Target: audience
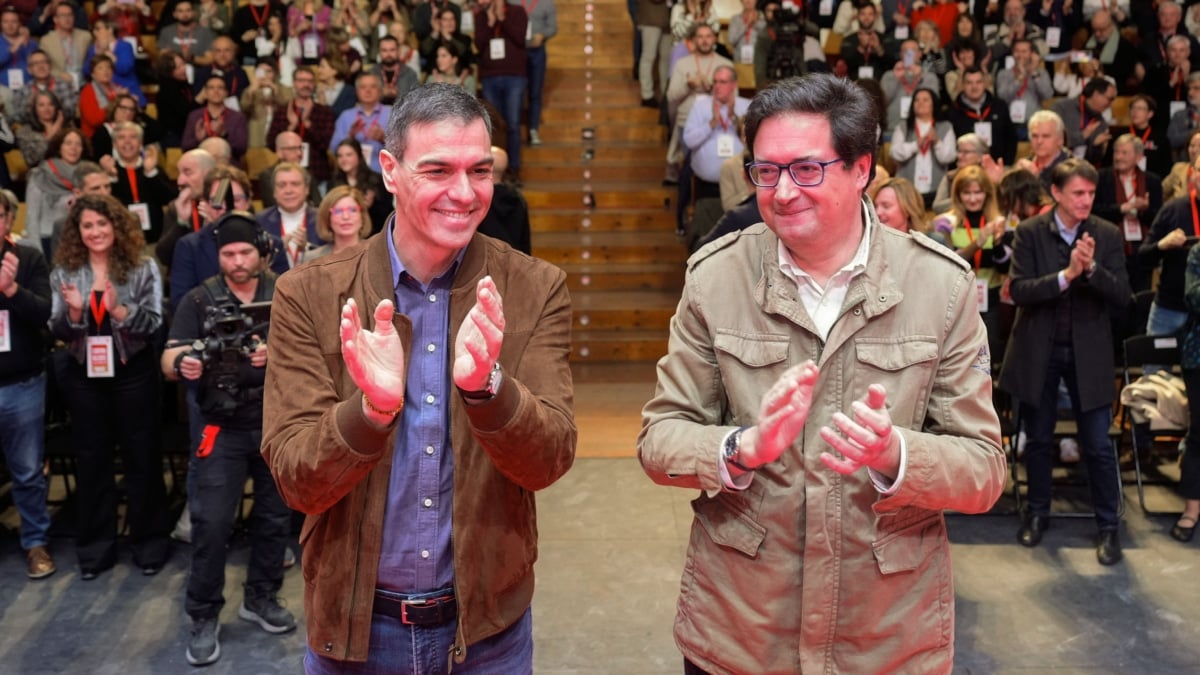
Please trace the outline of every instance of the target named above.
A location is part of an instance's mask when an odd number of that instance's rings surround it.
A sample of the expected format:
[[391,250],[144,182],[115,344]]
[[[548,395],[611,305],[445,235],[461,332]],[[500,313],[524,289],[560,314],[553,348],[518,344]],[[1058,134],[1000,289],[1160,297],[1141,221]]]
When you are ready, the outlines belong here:
[[338,186],[328,192],[318,207],[316,228],[318,236],[329,243],[305,251],[302,257],[304,263],[334,253],[354,247],[366,239],[372,232],[372,223],[362,193],[350,186]]

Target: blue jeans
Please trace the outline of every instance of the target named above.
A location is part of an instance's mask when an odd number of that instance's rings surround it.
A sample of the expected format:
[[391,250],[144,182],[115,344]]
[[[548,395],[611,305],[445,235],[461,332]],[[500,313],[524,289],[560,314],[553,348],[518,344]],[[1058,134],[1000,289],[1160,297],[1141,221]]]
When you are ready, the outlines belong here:
[[1120,479],[1116,459],[1108,435],[1112,419],[1112,407],[1105,405],[1086,411],[1079,410],[1079,394],[1073,350],[1066,346],[1054,346],[1051,352],[1040,400],[1034,404],[1020,402],[1020,413],[1027,435],[1025,450],[1030,512],[1036,515],[1049,515],[1052,492],[1052,474],[1054,463],[1053,438],[1057,418],[1059,382],[1064,381],[1069,392],[1074,416],[1078,427],[1078,439],[1084,450],[1082,458],[1086,465],[1095,516],[1100,530],[1114,530],[1119,527]]
[[[457,629],[457,621],[451,621],[439,626],[419,627],[403,624],[399,619],[375,613],[372,617],[369,654],[367,663],[344,662],[317,655],[310,648],[306,649],[304,663],[306,675],[419,675],[447,672]],[[454,665],[453,671],[456,675],[503,673],[507,675],[521,675],[533,672],[532,609],[528,609],[518,621],[497,635],[469,646],[466,662]],[[421,596],[407,596],[415,599]]]
[[483,78],[482,86],[484,98],[499,111],[507,126],[506,147],[509,157],[509,167],[514,171],[520,170],[521,133],[521,113],[527,81],[525,76],[502,75]]
[[44,410],[46,375],[42,373],[21,382],[0,387],[0,442],[13,483],[12,496],[21,518],[20,540],[24,550],[48,544],[47,535],[51,522],[47,506],[48,481],[43,473],[44,443]]
[[543,104],[543,91],[547,66],[547,56],[545,46],[537,48],[527,48],[528,97],[529,101],[528,110],[528,128],[535,131],[540,127],[541,115]]

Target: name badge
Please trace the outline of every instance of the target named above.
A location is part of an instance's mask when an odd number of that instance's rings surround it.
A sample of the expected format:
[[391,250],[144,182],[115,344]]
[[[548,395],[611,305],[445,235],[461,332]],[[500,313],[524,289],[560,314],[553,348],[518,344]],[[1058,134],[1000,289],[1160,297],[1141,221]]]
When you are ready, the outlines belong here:
[[527,43],[531,41],[533,36],[532,27],[532,23],[527,21],[527,26],[525,34],[525,40]]
[[1015,58],[1011,55],[1005,56],[1004,68],[1008,70],[1013,70],[1015,67]]
[[0,310],[0,353],[6,353],[11,351],[11,341],[10,314],[9,310]]
[[874,70],[872,66],[861,66],[858,70],[858,79],[863,80],[868,80],[874,78]]
[[744,64],[752,64],[754,60],[754,44],[743,44],[740,48],[739,52],[740,58],[740,62]]
[[[380,23],[377,27],[377,33],[380,38],[385,37],[388,33],[388,25],[385,23]],[[464,14],[464,21],[466,17]]]
[[833,14],[834,3],[833,0],[820,0],[819,7],[819,16],[829,16]]
[[1171,101],[1169,104],[1169,116],[1172,117],[1178,113],[1182,112],[1186,110],[1187,102],[1185,101]]
[[989,308],[989,301],[988,284],[987,280],[980,279],[976,279],[975,282],[978,300],[979,302],[979,311],[982,313],[986,313]]
[[1139,242],[1143,240],[1141,223],[1138,219],[1127,215],[1123,222],[1123,228],[1125,240],[1131,242]]
[[302,58],[309,60],[316,60],[319,56],[319,42],[317,36],[313,35],[305,35],[302,40]]
[[922,194],[927,194],[933,191],[934,187],[932,174],[933,174],[933,155],[932,151],[924,153],[917,152],[914,162],[914,178],[913,183],[918,192]]
[[1009,103],[1010,119],[1015,123],[1025,123],[1026,119],[1026,101],[1018,99],[1019,100],[1014,100]]
[[990,147],[992,144],[992,123],[985,121],[979,121],[974,123],[974,132]]
[[506,52],[504,38],[493,38],[489,40],[489,55],[492,60],[504,60]]
[[190,64],[185,64],[185,68],[186,78],[189,84],[194,84],[195,76],[195,70],[193,65],[189,63]]
[[356,36],[350,39],[350,46],[362,56],[365,57],[368,51],[366,46],[363,42],[361,37]]
[[730,134],[721,134],[717,140],[717,153],[719,157],[726,158],[734,156],[735,152],[735,146],[734,137]]
[[1072,154],[1075,158],[1080,159],[1084,159],[1086,155],[1087,147],[1086,145],[1079,145],[1072,148]]
[[302,142],[301,147],[301,154],[300,165],[307,168],[309,165],[310,151],[310,147],[308,142]]
[[906,25],[896,25],[894,31],[894,36],[896,40],[905,40],[909,38],[910,32],[910,27]]
[[237,111],[241,112],[240,102],[237,96],[228,96],[224,101],[224,105],[228,108]]
[[[1145,171],[1147,165],[1146,158],[1144,155],[1137,161],[1137,165],[1140,170]],[[1147,149],[1153,149],[1152,147]]]
[[900,98],[900,106],[899,110],[901,119],[907,119],[910,113],[913,97],[910,95],[902,95]]
[[86,370],[88,378],[110,378],[115,376],[114,351],[112,336],[89,336],[86,341]]
[[467,11],[462,13],[461,20],[461,31],[465,34],[474,35],[474,21],[473,12]]
[[13,89],[24,87],[24,72],[18,68],[14,68],[12,69],[8,69],[7,73],[8,81],[8,86]]
[[127,206],[128,210],[137,217],[140,223],[142,231],[149,231],[151,228],[151,222],[149,208],[146,203],[132,203]]
[[362,146],[363,157],[368,166],[373,166],[372,161],[374,157],[376,149],[373,145],[363,143]]
[[1047,28],[1045,32],[1046,43],[1049,48],[1054,49],[1059,47],[1061,42],[1062,30],[1060,27],[1053,26]]

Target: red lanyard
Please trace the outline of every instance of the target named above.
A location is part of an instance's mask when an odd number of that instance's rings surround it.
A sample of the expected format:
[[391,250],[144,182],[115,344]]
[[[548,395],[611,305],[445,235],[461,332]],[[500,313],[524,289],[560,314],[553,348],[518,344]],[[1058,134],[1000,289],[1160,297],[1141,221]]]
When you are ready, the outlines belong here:
[[707,74],[702,69],[699,54],[693,53],[693,55],[696,67],[697,75],[701,77],[703,81],[707,82],[710,81],[710,75],[716,64],[714,63]]
[[[297,245],[295,252],[288,251],[288,255],[292,261],[292,266],[299,264],[303,251],[303,247]],[[280,229],[281,239],[287,243],[287,233],[283,222],[282,213],[280,211]],[[307,211],[302,216],[301,227],[306,230],[307,224]]]
[[130,185],[132,194],[133,202],[136,203],[140,202],[137,181],[137,173],[135,169],[131,167],[126,167],[126,170]]
[[303,138],[305,130],[304,117],[298,104],[293,100],[293,109],[296,115],[298,122],[297,134]]
[[1028,85],[1029,79],[1028,75],[1024,78],[1021,86],[1016,93],[1015,98],[1020,99],[1023,95]]
[[[214,136],[210,123],[212,118],[206,105],[203,114],[204,124],[207,136]],[[224,111],[222,111],[221,115],[222,121],[224,117]]]
[[[1147,126],[1145,131],[1140,137],[1144,145],[1147,142],[1151,133],[1151,127]],[[1133,135],[1138,135],[1135,131],[1134,126],[1131,124],[1129,128],[1129,133]]]
[[[963,220],[964,226],[970,242],[974,244],[975,240],[974,232],[968,217],[964,213]],[[976,270],[980,269],[982,258],[982,243],[975,253],[974,265]],[[982,231],[984,224],[984,216],[981,212],[978,229]]]
[[531,16],[535,8],[537,7],[539,0],[533,0],[532,4],[526,6],[524,0],[522,0],[522,6],[526,11],[527,16]]
[[[918,134],[919,143],[918,148],[919,152],[923,155],[928,153],[934,142],[935,141],[930,141],[924,140],[924,134],[920,134],[919,120],[914,120],[914,124],[913,126],[914,132]],[[936,128],[935,123],[930,122],[930,131],[934,131]]]
[[63,177],[59,170],[55,165],[54,161],[47,161],[47,165],[64,186],[69,190],[74,190],[74,186],[72,182]]
[[99,329],[102,325],[106,311],[105,305],[101,302],[97,302],[97,297],[98,293],[93,291],[89,295],[89,301],[92,317],[94,318],[96,327]]
[[1193,226],[1193,235],[1200,231],[1200,214],[1198,214],[1197,206],[1196,202],[1197,194],[1195,187],[1191,187],[1189,191],[1191,211]]
[[195,203],[193,203],[192,208],[192,216],[193,230],[197,232],[201,229],[201,223],[198,210],[198,205]]
[[377,119],[381,108],[377,105],[369,117],[370,124],[366,124],[368,118],[364,116],[361,108],[357,113],[357,119],[362,125],[362,133],[364,134],[369,130],[372,125],[378,125]]
[[263,28],[269,13],[270,9],[269,3],[263,6],[263,10],[261,15],[256,11],[255,6],[251,3],[249,7],[254,20],[258,28]]
[[990,105],[980,113],[976,113],[968,107],[964,111],[969,118],[979,121],[986,120],[990,114],[991,107]]
[[1080,122],[1080,128],[1081,132],[1086,126],[1087,122],[1087,115],[1085,109],[1084,101],[1084,97],[1081,95],[1079,98]]
[[920,77],[915,78],[910,87],[907,74],[901,76],[900,81],[901,85],[905,92],[911,96],[920,83]]

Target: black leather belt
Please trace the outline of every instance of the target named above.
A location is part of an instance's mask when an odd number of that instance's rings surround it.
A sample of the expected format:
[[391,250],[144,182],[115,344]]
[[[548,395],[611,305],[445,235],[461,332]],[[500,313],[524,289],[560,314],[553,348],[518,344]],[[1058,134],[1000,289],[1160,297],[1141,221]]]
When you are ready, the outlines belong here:
[[420,626],[434,626],[443,624],[457,617],[457,604],[453,593],[437,597],[417,599],[403,599],[384,594],[377,591],[374,596],[373,612],[399,619],[405,624]]

